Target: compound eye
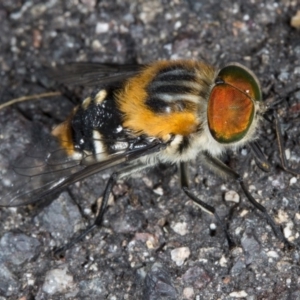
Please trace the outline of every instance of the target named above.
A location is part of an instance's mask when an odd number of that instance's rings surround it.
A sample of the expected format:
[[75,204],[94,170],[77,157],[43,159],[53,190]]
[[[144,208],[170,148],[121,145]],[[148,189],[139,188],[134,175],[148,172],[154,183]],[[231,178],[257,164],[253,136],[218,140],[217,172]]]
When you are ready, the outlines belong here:
[[238,64],[232,64],[223,68],[219,73],[214,86],[209,97],[207,114],[208,118],[208,127],[214,139],[220,143],[230,143],[239,141],[243,139],[247,133],[253,121],[255,110],[254,101],[261,101],[262,97],[259,83],[255,75],[249,70],[243,66]]

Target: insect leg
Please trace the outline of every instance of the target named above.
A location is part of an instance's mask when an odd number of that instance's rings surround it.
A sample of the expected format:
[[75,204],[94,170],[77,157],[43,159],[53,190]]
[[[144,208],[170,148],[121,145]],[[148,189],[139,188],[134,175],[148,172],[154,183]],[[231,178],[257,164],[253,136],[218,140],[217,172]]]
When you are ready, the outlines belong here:
[[262,171],[266,172],[270,172],[271,168],[270,164],[267,160],[265,156],[260,147],[256,141],[250,143],[250,147],[254,156],[257,165]]
[[284,244],[290,248],[295,246],[289,242],[284,236],[282,232],[268,213],[265,207],[256,201],[249,191],[245,185],[241,176],[218,159],[211,156],[208,152],[202,153],[204,159],[203,161],[216,172],[223,176],[231,178],[237,181],[240,185],[249,202],[257,209],[262,212],[267,221],[275,234]]
[[275,123],[276,128],[276,132],[278,144],[280,156],[282,167],[285,171],[292,174],[296,176],[300,175],[300,170],[295,170],[290,168],[288,165],[285,154],[283,142],[283,138],[279,120],[278,116],[275,111],[274,113]]
[[94,223],[87,227],[83,232],[73,239],[68,243],[62,247],[59,248],[54,251],[54,256],[59,257],[67,250],[69,249],[82,239],[89,233],[102,224],[103,216],[107,207],[108,200],[113,187],[116,183],[118,179],[128,176],[133,173],[149,167],[149,165],[140,161],[131,164],[112,174],[107,182],[103,196],[102,202],[95,220]]
[[180,165],[180,174],[181,186],[186,195],[194,202],[199,205],[201,209],[207,213],[214,215],[214,216],[218,223],[220,227],[224,231],[226,238],[228,242],[229,248],[231,248],[235,245],[227,231],[227,230],[217,213],[214,207],[210,205],[209,205],[198,198],[194,193],[189,190],[188,183],[188,178],[187,165],[185,162],[181,162]]

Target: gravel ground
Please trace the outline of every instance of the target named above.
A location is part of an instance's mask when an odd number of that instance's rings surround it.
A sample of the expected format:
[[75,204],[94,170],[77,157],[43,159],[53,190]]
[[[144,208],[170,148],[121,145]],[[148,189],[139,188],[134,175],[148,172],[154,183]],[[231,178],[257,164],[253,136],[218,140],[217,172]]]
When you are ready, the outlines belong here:
[[[55,246],[61,245],[94,216],[91,206],[103,191],[109,172],[102,173],[77,184],[62,193],[49,205],[41,209],[27,207],[0,209],[0,299],[249,299],[300,299],[300,249],[287,250],[275,236],[263,216],[255,211],[245,198],[237,183],[219,179],[196,163],[190,167],[192,181],[200,197],[215,206],[219,214],[228,224],[229,231],[236,244],[235,248],[229,250],[221,228],[213,229],[214,219],[192,204],[180,191],[175,167],[160,166],[150,172],[118,183],[114,189],[114,196],[105,215],[104,227],[90,234],[87,239],[77,244],[60,259],[54,258],[51,253]],[[221,66],[232,61],[240,62],[253,70],[261,81],[265,100],[274,104],[284,131],[284,141],[290,166],[300,168],[299,128],[300,119],[300,32],[289,23],[300,8],[296,1],[239,1],[234,4],[230,1],[156,0],[149,1],[133,0],[82,0],[18,1],[2,0],[0,6],[1,24],[0,28],[1,102],[17,97],[56,90],[44,75],[44,67],[64,62],[89,61],[127,63],[143,63],[159,59],[191,58],[204,60],[215,66]],[[224,156],[224,161],[243,175],[245,181],[254,197],[264,205],[292,242],[300,245],[299,234],[300,219],[299,204],[299,178],[282,170],[275,138],[274,124],[266,121],[261,125],[261,133],[258,140],[273,167],[268,175],[257,168],[248,147]],[[63,96],[54,98],[19,104],[0,111],[0,153],[13,159],[31,140],[32,128],[40,128],[39,133],[49,131],[52,126],[65,119],[73,104]],[[239,206],[231,201],[239,198]],[[82,93],[75,88],[74,95]],[[2,160],[1,171],[6,167]]]

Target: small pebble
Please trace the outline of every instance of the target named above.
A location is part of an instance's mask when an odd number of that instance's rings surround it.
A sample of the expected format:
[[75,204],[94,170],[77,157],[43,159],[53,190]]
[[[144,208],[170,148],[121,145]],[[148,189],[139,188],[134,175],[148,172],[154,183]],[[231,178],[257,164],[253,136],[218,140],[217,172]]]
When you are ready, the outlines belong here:
[[193,287],[186,287],[185,289],[184,287],[183,294],[183,298],[186,299],[194,299],[194,295],[195,296]]
[[65,292],[66,290],[71,288],[74,284],[73,280],[73,276],[67,275],[67,269],[51,269],[53,270],[48,271],[46,275],[44,283],[42,289],[45,293],[52,295],[59,293]]
[[296,182],[297,184],[297,178],[296,177],[292,177],[290,180],[290,186],[295,184]]
[[188,233],[187,224],[186,222],[178,222],[173,225],[172,224],[172,228],[174,231],[182,236],[186,235]]
[[283,231],[285,238],[287,238],[287,239],[291,237],[292,235],[292,230],[294,226],[295,225],[291,222],[288,222],[284,228]]
[[177,266],[182,266],[184,262],[190,255],[190,249],[187,247],[182,247],[174,249],[171,252],[171,256],[172,260],[176,263]]
[[236,203],[239,203],[240,197],[238,193],[232,190],[231,190],[225,193],[225,200],[228,201]]
[[229,294],[230,297],[239,298],[244,298],[248,296],[248,294],[244,291],[236,291],[238,292],[233,292]]
[[161,196],[163,196],[164,192],[162,187],[158,187],[154,189],[153,188],[153,192],[158,195]]
[[224,255],[223,255],[219,261],[220,266],[225,267],[227,266],[227,263],[228,261]]
[[277,252],[275,251],[268,251],[267,253],[268,257],[273,258],[278,258],[279,256]]
[[104,33],[108,32],[109,28],[109,23],[98,22],[96,25],[96,30],[95,28],[96,34],[98,34]]
[[296,14],[297,15],[294,15],[291,19],[291,23],[290,23],[292,27],[299,29],[300,27],[300,10],[298,10]]

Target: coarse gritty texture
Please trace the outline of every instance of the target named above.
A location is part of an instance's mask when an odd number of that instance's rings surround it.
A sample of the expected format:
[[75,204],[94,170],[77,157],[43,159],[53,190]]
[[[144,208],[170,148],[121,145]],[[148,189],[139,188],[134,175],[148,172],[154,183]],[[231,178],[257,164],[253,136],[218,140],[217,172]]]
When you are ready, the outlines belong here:
[[[15,209],[0,209],[0,299],[261,299],[300,299],[299,249],[284,250],[264,218],[248,203],[236,182],[221,180],[202,167],[200,162],[192,164],[190,178],[200,198],[215,206],[222,219],[227,219],[228,229],[237,246],[229,251],[221,228],[210,230],[210,224],[215,222],[212,217],[202,212],[180,191],[175,168],[163,166],[118,183],[113,190],[114,198],[104,217],[104,227],[94,232],[67,252],[63,259],[56,259],[51,256],[52,247],[65,243],[82,224],[81,212],[88,221],[94,217],[90,206],[100,197],[110,172],[104,172],[71,187],[59,196],[48,206],[40,210],[32,210],[27,207]],[[200,1],[184,0],[162,1],[122,0],[18,1],[2,0],[0,7],[1,24],[0,28],[1,102],[17,97],[54,90],[42,71],[44,66],[77,61],[92,61],[126,63],[144,63],[159,59],[191,58],[203,60],[217,67],[233,61],[241,63],[252,69],[261,82],[264,100],[275,103],[284,131],[284,139],[291,166],[300,168],[299,120],[300,112],[300,32],[288,25],[299,7],[298,1],[238,1]],[[299,180],[281,169],[273,124],[266,121],[261,126],[259,142],[273,167],[269,174],[263,173],[253,162],[253,156],[247,147],[224,156],[224,161],[241,174],[253,195],[299,245]],[[32,124],[39,124],[41,135],[66,118],[73,106],[65,96],[15,105],[0,112],[0,151],[14,157],[24,149],[31,137]],[[224,192],[234,190],[240,195],[241,203],[235,207],[233,202],[224,202]],[[81,92],[75,87],[71,92],[75,95]],[[5,168],[0,159],[1,171]]]

